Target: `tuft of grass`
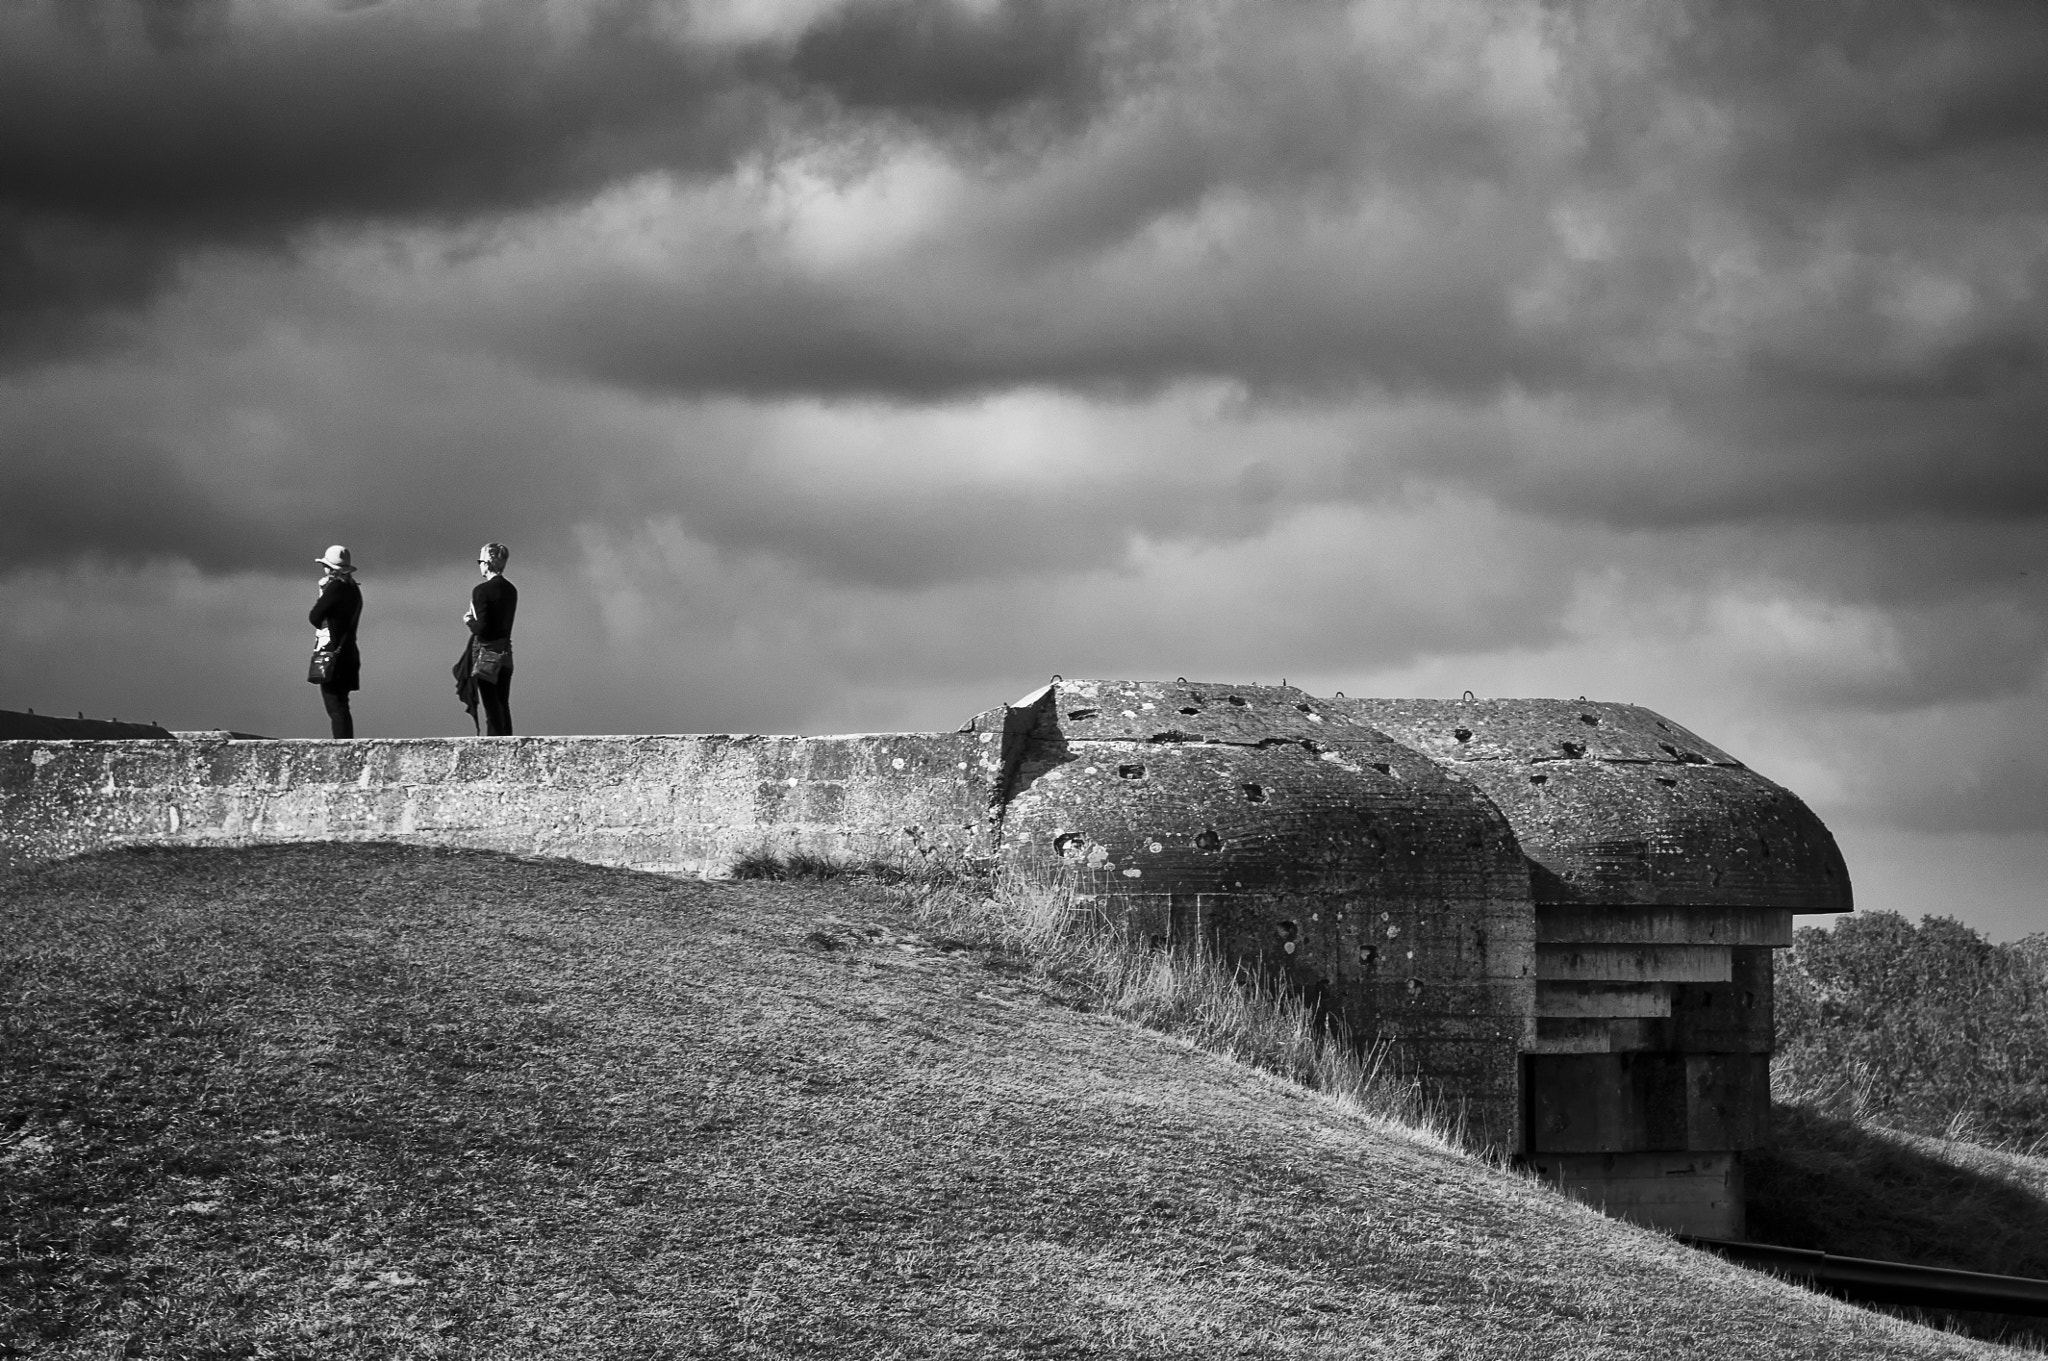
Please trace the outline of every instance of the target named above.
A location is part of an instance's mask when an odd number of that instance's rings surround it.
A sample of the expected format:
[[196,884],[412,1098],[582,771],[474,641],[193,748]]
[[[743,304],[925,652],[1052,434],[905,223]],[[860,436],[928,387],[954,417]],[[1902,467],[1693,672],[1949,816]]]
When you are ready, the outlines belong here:
[[1272,974],[1224,958],[1199,941],[1155,948],[1062,885],[1015,875],[961,875],[917,881],[903,897],[917,917],[957,940],[1017,957],[1036,974],[1060,984],[1070,1001],[1111,1013],[1214,1053],[1334,1097],[1390,1130],[1449,1149],[1472,1153],[1463,1116],[1417,1075],[1402,1070],[1398,1049],[1387,1041],[1355,1034],[1338,1019],[1320,1012]]
[[910,871],[876,858],[862,860],[828,855],[803,850],[780,852],[764,848],[744,853],[730,863],[729,872],[733,878],[747,880],[823,882],[846,879],[867,879],[883,883],[899,883],[911,877]]

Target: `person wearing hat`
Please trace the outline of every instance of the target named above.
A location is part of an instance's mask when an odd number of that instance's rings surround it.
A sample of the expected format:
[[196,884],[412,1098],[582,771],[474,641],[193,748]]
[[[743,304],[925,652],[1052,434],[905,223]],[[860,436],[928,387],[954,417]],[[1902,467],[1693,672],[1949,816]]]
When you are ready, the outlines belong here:
[[476,699],[481,703],[485,716],[485,736],[514,735],[508,699],[513,669],[511,634],[518,603],[517,588],[502,575],[510,555],[507,545],[493,541],[479,548],[478,565],[482,580],[472,590],[470,607],[463,617],[471,633],[469,658]]
[[335,739],[348,739],[354,736],[349,694],[360,688],[360,658],[357,635],[362,606],[361,590],[354,580],[355,568],[349,548],[336,544],[315,561],[327,569],[319,582],[320,594],[308,617],[316,633],[316,656],[327,654],[326,676],[308,678],[318,684]]

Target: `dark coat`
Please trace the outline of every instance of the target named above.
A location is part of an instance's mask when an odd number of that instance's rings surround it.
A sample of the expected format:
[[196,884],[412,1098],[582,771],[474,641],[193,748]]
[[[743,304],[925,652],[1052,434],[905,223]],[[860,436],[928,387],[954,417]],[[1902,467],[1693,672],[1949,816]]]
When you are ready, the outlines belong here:
[[362,592],[352,579],[345,577],[330,577],[309,614],[309,623],[316,628],[324,627],[329,630],[329,649],[335,653],[335,663],[328,679],[320,684],[320,688],[328,692],[345,693],[359,689],[361,663],[357,636],[362,607]]
[[487,642],[510,640],[518,603],[518,592],[511,582],[499,575],[481,581],[473,587],[471,601],[473,617],[470,623],[471,632],[476,639]]

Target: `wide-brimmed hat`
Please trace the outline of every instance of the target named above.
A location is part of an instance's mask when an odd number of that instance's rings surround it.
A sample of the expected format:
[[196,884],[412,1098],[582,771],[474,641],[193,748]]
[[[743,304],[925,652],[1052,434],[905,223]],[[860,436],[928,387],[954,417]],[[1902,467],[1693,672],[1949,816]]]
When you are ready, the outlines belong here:
[[355,569],[350,551],[346,546],[337,544],[329,547],[323,556],[315,559],[316,562],[334,571],[346,574],[353,573]]

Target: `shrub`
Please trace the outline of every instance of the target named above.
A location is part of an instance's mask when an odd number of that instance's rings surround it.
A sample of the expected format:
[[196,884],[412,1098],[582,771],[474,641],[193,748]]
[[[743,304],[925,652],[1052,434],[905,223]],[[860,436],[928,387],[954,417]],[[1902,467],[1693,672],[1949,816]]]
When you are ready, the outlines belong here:
[[1843,918],[1831,930],[1801,928],[1776,973],[1777,1052],[1772,1076],[1778,1099],[1916,1133],[2027,1147],[2048,1146],[2048,938],[2036,936],[2013,945],[1995,944],[1953,918],[1928,916],[1917,927],[1898,914],[1879,912]]

